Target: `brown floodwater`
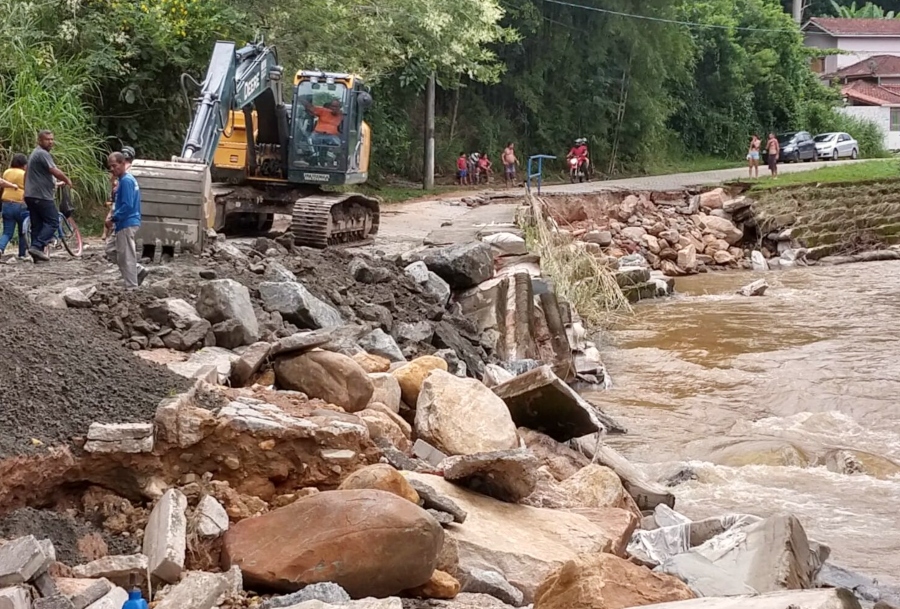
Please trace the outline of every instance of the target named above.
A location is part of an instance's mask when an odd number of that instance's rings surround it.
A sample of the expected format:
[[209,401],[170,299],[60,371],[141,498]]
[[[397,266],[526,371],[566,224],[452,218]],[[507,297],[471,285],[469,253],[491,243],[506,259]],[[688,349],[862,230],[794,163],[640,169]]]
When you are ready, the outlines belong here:
[[[654,478],[662,480],[689,466],[697,478],[674,487],[678,510],[695,519],[733,511],[764,516],[779,512],[793,512],[803,521],[809,537],[832,546],[832,562],[900,584],[900,320],[900,262],[880,262],[833,267],[810,267],[763,274],[737,273],[700,275],[677,280],[678,297],[637,306],[635,316],[612,332],[605,359],[614,383],[611,389],[585,395],[627,425],[630,434],[608,440]],[[849,451],[866,473],[837,473],[819,463],[834,449]],[[771,286],[763,297],[747,298],[733,294],[737,288],[763,275]]]

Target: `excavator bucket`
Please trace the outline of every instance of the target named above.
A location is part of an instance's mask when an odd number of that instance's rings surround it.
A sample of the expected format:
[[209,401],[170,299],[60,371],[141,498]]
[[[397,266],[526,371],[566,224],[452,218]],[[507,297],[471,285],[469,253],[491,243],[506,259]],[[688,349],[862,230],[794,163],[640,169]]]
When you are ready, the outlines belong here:
[[[207,229],[212,227],[215,220],[215,202],[212,192],[210,174],[208,166],[198,163],[142,160],[138,159],[132,164],[131,171],[140,186],[142,209],[142,223],[136,237],[140,253],[157,257],[170,248],[173,253],[183,251],[200,252],[205,244]],[[154,248],[152,254],[146,251],[149,246]]]

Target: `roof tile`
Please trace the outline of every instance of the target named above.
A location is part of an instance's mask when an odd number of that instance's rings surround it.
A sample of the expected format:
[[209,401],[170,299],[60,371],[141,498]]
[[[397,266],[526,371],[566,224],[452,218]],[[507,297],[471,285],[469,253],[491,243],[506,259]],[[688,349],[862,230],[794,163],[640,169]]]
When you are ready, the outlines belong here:
[[817,17],[810,19],[806,27],[813,25],[835,36],[883,36],[900,37],[900,19],[857,19]]

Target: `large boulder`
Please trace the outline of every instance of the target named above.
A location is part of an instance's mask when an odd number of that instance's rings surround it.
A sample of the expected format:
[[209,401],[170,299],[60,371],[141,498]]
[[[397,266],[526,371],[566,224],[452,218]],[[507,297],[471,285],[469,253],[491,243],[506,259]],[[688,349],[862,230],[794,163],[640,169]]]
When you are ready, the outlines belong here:
[[538,467],[538,460],[530,451],[523,449],[510,450],[449,457],[442,462],[445,479],[464,485],[473,490],[500,500],[515,503],[529,496],[535,489],[535,471]]
[[392,466],[385,464],[374,464],[358,470],[350,474],[340,485],[339,490],[379,490],[391,493],[418,505],[419,497],[408,481]]
[[264,282],[259,285],[260,297],[263,303],[263,307],[267,312],[279,312],[284,319],[300,327],[315,329],[337,327],[342,325],[343,321],[339,312],[332,306],[312,295],[301,283],[293,282]]
[[506,450],[517,448],[519,443],[515,425],[504,402],[489,389],[476,380],[459,378],[440,369],[435,369],[426,377],[416,403],[415,427],[419,437],[449,455],[461,455]]
[[724,239],[730,245],[736,245],[743,237],[743,231],[735,226],[735,224],[728,219],[715,216],[705,216],[701,219],[707,229],[712,234],[718,238]]
[[426,265],[428,269],[443,279],[454,289],[464,289],[473,287],[492,277],[494,272],[493,257],[490,245],[480,242],[474,242],[427,250],[422,254],[421,259]]
[[684,583],[668,575],[655,573],[644,567],[610,554],[595,553],[581,555],[567,562],[549,575],[539,588],[535,597],[534,609],[622,609],[668,602],[692,599],[695,595]]
[[407,472],[403,473],[408,479],[426,485],[454,502],[467,514],[464,524],[449,528],[446,532],[458,542],[461,570],[483,569],[495,571],[501,574],[515,587],[523,592],[525,603],[533,602],[536,589],[551,571],[582,553],[593,552],[606,552],[625,547],[637,523],[637,519],[630,513],[617,509],[569,511],[544,509],[502,502],[455,485],[437,476]]
[[434,272],[430,271],[424,262],[419,261],[409,265],[404,269],[406,274],[421,287],[426,293],[431,295],[437,302],[443,306],[447,304],[451,296],[451,290],[450,285]]
[[448,365],[446,361],[436,356],[422,356],[394,370],[392,374],[398,382],[400,387],[402,400],[409,406],[415,406],[425,378],[434,370],[448,371]]
[[632,499],[625,489],[619,477],[612,469],[596,464],[590,464],[580,470],[572,476],[562,481],[559,486],[560,490],[569,500],[574,505],[581,507],[601,508],[614,507],[625,509],[631,509],[634,504]]
[[248,585],[289,592],[317,582],[333,582],[344,588],[353,598],[386,597],[424,584],[430,580],[443,544],[444,533],[437,521],[417,505],[393,494],[377,490],[340,490],[325,492],[302,498],[287,506],[257,517],[243,520],[233,525],[225,535],[222,556],[224,569],[239,566]]
[[374,391],[374,387],[365,370],[350,357],[330,351],[312,351],[305,353],[278,358],[274,366],[276,381],[281,388],[300,391],[312,398],[318,398],[341,407],[348,412],[356,412],[366,408]]
[[217,324],[231,321],[236,322],[241,343],[230,348],[238,347],[242,344],[249,345],[259,340],[260,334],[258,323],[247,287],[231,279],[219,279],[203,283],[199,292],[196,307],[198,313],[212,324]]

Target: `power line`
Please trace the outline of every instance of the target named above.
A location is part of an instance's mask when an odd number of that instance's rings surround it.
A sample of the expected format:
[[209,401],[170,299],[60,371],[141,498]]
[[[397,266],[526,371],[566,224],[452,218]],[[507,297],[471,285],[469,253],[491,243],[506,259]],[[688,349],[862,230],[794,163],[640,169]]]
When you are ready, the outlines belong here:
[[566,2],[562,0],[542,0],[545,2],[617,16],[661,23],[678,25],[697,28],[734,30],[753,32],[782,33],[797,32],[793,29],[757,28],[700,23],[633,14]]

